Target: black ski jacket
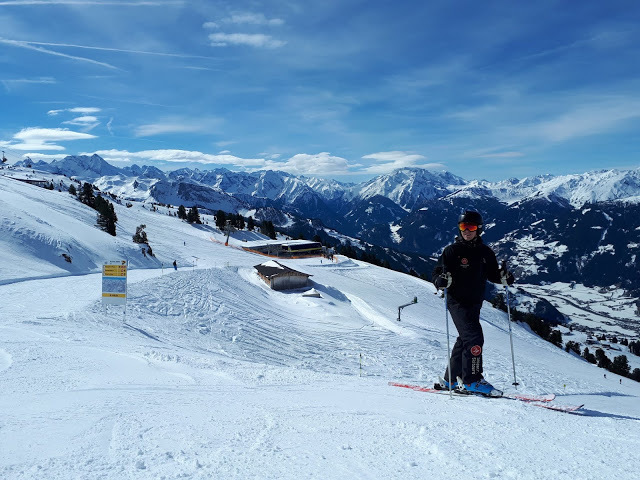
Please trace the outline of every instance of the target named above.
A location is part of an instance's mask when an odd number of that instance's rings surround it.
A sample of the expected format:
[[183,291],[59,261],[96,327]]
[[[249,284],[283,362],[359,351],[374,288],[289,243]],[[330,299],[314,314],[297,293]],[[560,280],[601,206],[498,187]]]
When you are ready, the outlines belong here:
[[452,283],[448,290],[448,296],[462,305],[468,305],[479,304],[483,302],[487,279],[494,283],[500,283],[500,276],[499,269],[495,254],[492,249],[483,243],[481,237],[477,237],[469,242],[457,236],[455,242],[444,249],[432,274],[432,282],[445,271],[452,274]]

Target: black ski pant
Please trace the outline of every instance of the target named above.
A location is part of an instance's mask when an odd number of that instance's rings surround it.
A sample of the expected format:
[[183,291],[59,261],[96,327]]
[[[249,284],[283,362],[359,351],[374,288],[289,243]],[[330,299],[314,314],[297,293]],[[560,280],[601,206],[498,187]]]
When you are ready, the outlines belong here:
[[448,367],[445,373],[445,380],[452,378],[454,382],[460,377],[467,384],[480,380],[482,376],[482,352],[484,340],[480,319],[480,312],[482,304],[462,305],[453,299],[448,298],[448,309],[458,332],[458,336],[451,353],[451,378],[448,374]]

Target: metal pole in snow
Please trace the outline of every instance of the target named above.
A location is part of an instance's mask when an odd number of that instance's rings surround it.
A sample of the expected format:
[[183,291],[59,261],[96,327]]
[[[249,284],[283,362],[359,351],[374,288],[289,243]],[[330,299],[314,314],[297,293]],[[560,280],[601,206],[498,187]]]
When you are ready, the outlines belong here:
[[513,384],[517,391],[517,387],[519,384],[516,377],[515,361],[514,352],[513,339],[511,323],[510,305],[509,296],[509,291],[508,286],[505,285],[506,299],[508,315],[509,332],[510,338],[511,354],[512,358],[513,372],[514,380]]
[[451,355],[449,333],[448,306],[447,288],[444,288],[444,296],[445,314],[446,330],[447,344],[448,366],[448,372],[449,380],[448,378],[450,398],[453,399],[452,386],[453,381],[451,377],[452,373],[451,364]]

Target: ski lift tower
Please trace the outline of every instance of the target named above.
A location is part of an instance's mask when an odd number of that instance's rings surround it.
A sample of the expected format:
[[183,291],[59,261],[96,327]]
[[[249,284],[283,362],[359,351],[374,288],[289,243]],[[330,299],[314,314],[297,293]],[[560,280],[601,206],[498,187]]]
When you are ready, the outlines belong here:
[[401,320],[401,310],[406,307],[417,303],[418,302],[417,297],[413,297],[415,298],[410,302],[406,304],[402,305],[398,307],[398,316],[397,321],[400,322]]
[[231,233],[237,230],[236,229],[232,224],[231,226],[231,220],[226,220],[226,223],[224,227],[223,231],[227,233],[226,241],[225,242],[225,246],[228,246],[229,242],[230,233]]

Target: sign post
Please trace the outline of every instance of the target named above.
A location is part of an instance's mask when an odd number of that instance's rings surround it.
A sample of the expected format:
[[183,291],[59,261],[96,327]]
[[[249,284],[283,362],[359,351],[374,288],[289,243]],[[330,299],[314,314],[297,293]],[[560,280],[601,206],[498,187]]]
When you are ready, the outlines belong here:
[[103,263],[102,286],[102,298],[103,306],[110,305],[124,305],[126,310],[127,288],[127,260],[117,260]]

